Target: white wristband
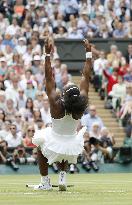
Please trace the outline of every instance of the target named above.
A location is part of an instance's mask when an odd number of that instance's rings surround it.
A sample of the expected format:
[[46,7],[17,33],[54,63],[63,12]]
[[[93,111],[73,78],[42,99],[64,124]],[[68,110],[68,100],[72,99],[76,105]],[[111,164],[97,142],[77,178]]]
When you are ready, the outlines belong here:
[[50,54],[46,54],[45,52],[45,57],[50,57]]
[[92,57],[92,52],[86,52],[86,59],[91,59]]

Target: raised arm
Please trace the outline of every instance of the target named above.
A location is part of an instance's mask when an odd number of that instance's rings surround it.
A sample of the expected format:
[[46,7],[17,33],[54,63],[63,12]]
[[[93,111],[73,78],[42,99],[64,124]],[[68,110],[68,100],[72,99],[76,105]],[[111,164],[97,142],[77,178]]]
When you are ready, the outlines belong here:
[[55,82],[53,74],[51,65],[50,56],[52,49],[52,44],[51,44],[49,39],[46,39],[45,44],[45,54],[46,52],[45,61],[45,70],[46,86],[46,90],[48,97],[50,105],[51,116],[54,117],[60,112],[60,108],[57,102],[57,101],[59,97],[56,91],[55,84]]
[[91,47],[92,47],[88,40],[86,38],[84,41],[84,45],[86,52],[86,59],[84,67],[82,73],[82,78],[80,84],[80,91],[81,95],[88,96],[89,87],[90,77],[91,70],[92,66],[92,56]]
[[52,44],[50,42],[48,38],[45,40],[45,54],[46,52],[45,56],[46,54],[45,59],[45,70],[46,86],[46,91],[49,98],[49,100],[52,96],[52,93],[55,92],[55,81],[54,79],[51,65],[50,56],[52,49]]

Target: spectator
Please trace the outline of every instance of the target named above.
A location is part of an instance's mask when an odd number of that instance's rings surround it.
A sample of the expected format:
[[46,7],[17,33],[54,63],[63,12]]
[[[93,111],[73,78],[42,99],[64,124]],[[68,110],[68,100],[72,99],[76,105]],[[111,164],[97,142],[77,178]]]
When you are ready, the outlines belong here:
[[30,147],[34,148],[35,146],[32,142],[32,138],[34,135],[35,131],[34,126],[30,125],[29,125],[27,129],[26,135],[24,139],[23,138],[23,143],[24,147]]
[[112,106],[114,110],[116,110],[120,103],[120,107],[121,106],[125,98],[126,92],[126,86],[124,82],[123,81],[122,77],[120,75],[118,78],[118,84],[117,82],[114,86],[113,84],[112,91],[108,94],[112,96]]
[[127,35],[122,22],[119,22],[117,28],[118,29],[115,29],[114,33],[113,31],[113,37],[116,38],[125,38],[126,36]]
[[127,71],[125,75],[124,76],[124,81],[130,83],[128,82],[132,82],[132,62],[131,60],[129,67],[128,66]]
[[33,84],[32,80],[28,80],[30,81],[27,81],[27,87],[25,91],[25,94],[27,98],[32,98],[34,101],[36,94],[37,90],[33,85]]
[[23,118],[27,121],[29,121],[33,120],[33,105],[34,107],[32,98],[27,98],[26,104],[25,108],[21,108],[20,110],[20,114],[21,113]]
[[126,58],[128,64],[129,64],[132,58],[132,44],[129,44],[128,46]]
[[51,118],[50,109],[49,102],[47,97],[45,97],[43,101],[43,106],[40,110],[42,117],[42,119],[45,125],[49,123],[51,123]]
[[94,86],[96,91],[101,88],[102,80],[102,76],[103,70],[104,70],[107,63],[107,61],[105,57],[105,53],[104,51],[100,51],[100,53],[99,58],[94,61],[93,70],[94,68],[94,73],[95,75],[93,80],[94,82]]
[[11,121],[9,120],[5,120],[3,128],[0,130],[0,138],[1,140],[5,140],[6,136],[9,135],[10,131],[10,129]]
[[17,105],[18,110],[20,110],[20,109],[25,107],[26,106],[26,102],[27,98],[25,94],[24,95],[24,90],[20,88],[18,90]]
[[14,148],[21,144],[22,144],[22,137],[20,133],[17,133],[17,128],[15,124],[11,124],[10,129],[10,134],[6,136],[5,140],[7,141],[8,145],[8,147],[14,147]]
[[5,95],[5,91],[0,90],[0,108],[4,110],[5,110],[6,106],[5,105],[6,99]]
[[97,116],[96,111],[96,107],[93,105],[92,104],[89,108],[89,113],[85,115],[82,116],[81,120],[81,124],[82,126],[86,126],[87,127],[87,131],[90,131],[92,128],[93,123],[98,123],[101,129],[103,127],[103,123],[100,117]]
[[89,136],[92,137],[99,139],[101,138],[100,131],[100,126],[98,122],[94,122],[92,125],[91,131],[89,132]]
[[9,99],[6,100],[6,107],[5,111],[7,119],[11,120],[12,122],[15,118],[14,114],[15,114],[17,110],[16,109],[14,106],[14,101],[13,100],[9,98]]
[[113,70],[113,72],[114,73],[110,74],[105,70],[103,70],[104,75],[107,79],[108,80],[107,87],[107,94],[109,94],[109,93],[112,89],[113,85],[117,83],[118,81],[118,71],[117,70]]
[[2,109],[0,109],[0,129],[2,129],[4,125],[6,115],[5,114],[4,110]]

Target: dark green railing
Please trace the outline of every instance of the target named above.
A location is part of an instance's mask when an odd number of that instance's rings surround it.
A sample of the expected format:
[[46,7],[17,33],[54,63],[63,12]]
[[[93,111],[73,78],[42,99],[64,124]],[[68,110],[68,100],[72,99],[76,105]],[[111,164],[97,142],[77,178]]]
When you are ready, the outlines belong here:
[[[57,47],[59,55],[61,59],[62,63],[66,63],[68,65],[68,69],[71,70],[79,70],[83,67],[83,63],[85,59],[85,51],[82,42],[82,40],[78,39],[79,40],[67,39],[58,39],[54,41]],[[110,46],[113,44],[117,45],[117,46],[121,52],[122,50],[123,55],[126,55],[127,51],[127,48],[128,44],[132,43],[132,39],[116,39],[110,38],[112,39],[94,39],[90,40],[90,42],[96,45],[97,49],[101,50],[102,49],[106,51],[107,52],[109,52]]]

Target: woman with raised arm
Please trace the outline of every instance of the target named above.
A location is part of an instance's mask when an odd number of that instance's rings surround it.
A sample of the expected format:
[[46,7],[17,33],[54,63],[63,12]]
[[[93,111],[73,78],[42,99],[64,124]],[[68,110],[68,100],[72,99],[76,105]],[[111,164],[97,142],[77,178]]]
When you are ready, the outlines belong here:
[[82,77],[80,85],[80,89],[74,84],[68,84],[64,87],[61,96],[56,92],[55,83],[52,71],[50,59],[50,54],[52,51],[52,46],[50,42],[48,38],[45,43],[45,50],[46,54],[45,59],[45,69],[46,85],[46,89],[50,104],[50,109],[52,120],[52,127],[48,127],[35,133],[33,140],[33,143],[39,147],[38,157],[40,172],[42,176],[41,179],[41,184],[34,189],[40,189],[49,190],[51,187],[47,169],[47,159],[49,164],[53,164],[51,163],[57,162],[60,169],[59,180],[59,191],[66,191],[66,168],[68,163],[73,163],[73,164],[77,163],[77,158],[79,154],[83,151],[84,147],[84,143],[83,136],[86,130],[84,126],[77,134],[77,128],[79,119],[81,118],[84,112],[87,107],[89,86],[90,71],[92,66],[92,59],[91,44],[85,38],[84,42],[84,46],[86,50],[86,60],[84,68],[82,73]]

